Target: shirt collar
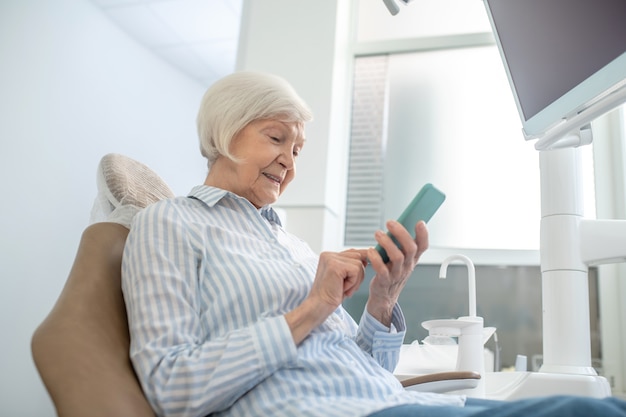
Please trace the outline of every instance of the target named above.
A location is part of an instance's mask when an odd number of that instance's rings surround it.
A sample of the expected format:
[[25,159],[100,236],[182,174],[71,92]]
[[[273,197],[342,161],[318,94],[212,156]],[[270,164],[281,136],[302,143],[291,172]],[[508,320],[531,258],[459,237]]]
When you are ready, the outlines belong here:
[[[192,188],[188,195],[188,197],[197,199],[205,203],[208,207],[212,207],[219,203],[223,198],[244,199],[243,197],[226,190],[215,187],[204,185],[199,185]],[[270,205],[259,208],[258,212],[271,223],[275,223],[282,227],[282,224],[278,215]]]

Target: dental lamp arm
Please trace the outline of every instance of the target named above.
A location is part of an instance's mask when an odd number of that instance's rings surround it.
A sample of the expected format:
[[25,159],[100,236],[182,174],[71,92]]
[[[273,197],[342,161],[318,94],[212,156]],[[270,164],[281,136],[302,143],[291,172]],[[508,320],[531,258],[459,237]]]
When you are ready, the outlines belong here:
[[[400,9],[398,5],[395,2],[395,0],[383,0],[384,3],[390,13],[394,16],[399,13]],[[412,0],[399,0],[407,4]]]

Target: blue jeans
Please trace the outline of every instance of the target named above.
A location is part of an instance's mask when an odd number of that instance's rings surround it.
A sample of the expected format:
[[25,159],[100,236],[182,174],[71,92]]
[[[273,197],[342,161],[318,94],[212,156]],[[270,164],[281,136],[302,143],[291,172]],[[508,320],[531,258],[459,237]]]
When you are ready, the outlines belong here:
[[478,417],[626,417],[626,402],[611,396],[603,399],[575,396],[551,396],[547,397],[526,399],[511,401],[497,401],[468,398],[465,407],[408,405],[392,407],[372,414],[368,417],[463,417],[467,416]]

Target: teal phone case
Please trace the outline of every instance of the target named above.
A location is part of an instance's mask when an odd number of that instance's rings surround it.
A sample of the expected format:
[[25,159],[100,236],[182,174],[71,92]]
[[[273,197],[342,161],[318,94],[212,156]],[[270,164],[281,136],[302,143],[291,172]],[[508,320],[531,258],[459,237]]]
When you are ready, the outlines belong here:
[[[427,223],[442,204],[446,198],[445,194],[436,188],[431,184],[427,182],[420,190],[398,218],[397,221],[403,225],[410,233],[413,233],[415,225],[418,221],[422,220]],[[386,264],[389,260],[386,251],[378,244],[375,248],[381,256]],[[398,247],[401,247],[394,237],[388,231],[387,235],[391,237]]]

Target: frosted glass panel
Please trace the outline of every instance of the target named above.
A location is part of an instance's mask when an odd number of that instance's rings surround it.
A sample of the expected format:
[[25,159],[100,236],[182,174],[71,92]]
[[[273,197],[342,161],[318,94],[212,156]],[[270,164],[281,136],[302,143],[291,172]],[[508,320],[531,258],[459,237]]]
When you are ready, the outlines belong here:
[[389,61],[389,80],[390,84],[388,138],[385,160],[384,214],[386,218],[395,218],[423,183],[431,182],[447,193],[447,200],[429,224],[431,247],[533,249],[539,249],[540,202],[538,153],[529,142],[524,141],[517,112],[496,46],[392,55]]

